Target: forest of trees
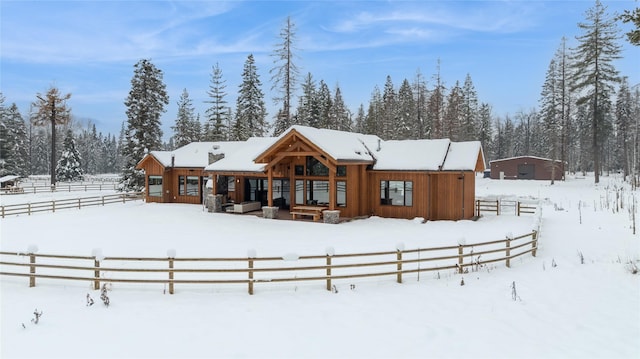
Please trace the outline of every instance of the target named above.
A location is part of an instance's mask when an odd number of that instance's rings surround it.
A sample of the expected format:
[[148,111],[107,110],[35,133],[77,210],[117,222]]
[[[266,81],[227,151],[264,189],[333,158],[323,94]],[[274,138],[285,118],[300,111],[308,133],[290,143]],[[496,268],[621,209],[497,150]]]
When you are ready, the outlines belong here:
[[598,0],[586,13],[584,22],[577,25],[581,32],[572,48],[565,37],[560,39],[556,53],[549,61],[545,79],[540,79],[541,87],[537,107],[497,116],[493,113],[491,104],[482,101],[469,74],[449,84],[441,78],[439,60],[429,80],[420,70],[403,79],[393,79],[388,75],[383,84],[372,89],[369,102],[351,110],[345,104],[339,84],[332,88],[309,72],[301,76],[296,65],[295,23],[288,17],[273,52],[274,67],[270,70],[274,104],[279,107],[276,114],[267,114],[262,83],[252,54],[247,55],[233,108],[229,103],[226,82],[222,70],[216,62],[212,69],[206,103],[208,107],[201,121],[186,88],[176,103],[178,111],[172,129],[174,133],[167,143],[163,143],[160,118],[169,102],[161,71],[146,58],[135,65],[131,91],[126,101],[127,117],[118,136],[99,133],[90,121],[73,120],[61,124],[52,147],[52,126],[39,126],[37,112],[22,116],[14,104],[7,104],[0,93],[0,175],[9,174],[27,175],[51,173],[51,149],[56,148],[58,160],[64,152],[63,135],[70,131],[73,138],[64,141],[73,144],[78,154],[80,171],[85,174],[123,173],[125,188],[139,188],[141,176],[133,167],[149,150],[170,150],[195,141],[245,140],[253,136],[273,136],[296,124],[376,135],[386,140],[448,138],[454,141],[481,140],[487,162],[496,159],[525,155],[545,157],[565,161],[567,171],[580,173],[595,171],[597,183],[599,174],[614,171],[637,177],[640,166],[640,84],[629,84],[626,76],[615,69],[615,60],[621,57],[621,42],[626,41],[639,46],[636,28],[625,39],[616,26],[621,22],[628,22],[640,27],[640,11],[629,12],[617,17],[609,13]]

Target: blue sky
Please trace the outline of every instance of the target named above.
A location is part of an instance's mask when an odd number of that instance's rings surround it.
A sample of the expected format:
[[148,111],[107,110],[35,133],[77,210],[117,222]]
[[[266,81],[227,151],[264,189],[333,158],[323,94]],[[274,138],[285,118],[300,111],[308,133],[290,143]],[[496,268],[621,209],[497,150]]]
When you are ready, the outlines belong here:
[[[25,117],[37,93],[43,93],[53,85],[72,96],[68,103],[75,118],[89,119],[104,133],[118,134],[121,125],[126,119],[124,102],[128,94],[134,63],[148,57],[163,72],[171,102],[162,118],[165,138],[170,136],[182,90],[186,88],[203,119],[213,65],[219,64],[226,82],[227,100],[233,109],[243,66],[249,54],[254,54],[271,120],[275,112],[269,70],[274,66],[272,54],[287,16],[295,23],[297,35],[297,63],[302,76],[310,72],[316,81],[324,80],[333,91],[338,83],[346,103],[354,113],[361,103],[366,107],[376,84],[382,90],[388,74],[397,88],[405,78],[412,81],[419,70],[431,88],[439,59],[442,80],[450,87],[470,74],[481,102],[491,103],[495,117],[537,107],[541,87],[550,61],[565,35],[571,48],[576,45],[575,36],[581,34],[577,24],[585,21],[585,11],[594,5],[594,1],[205,1],[46,1],[1,0],[0,5],[0,87],[7,105],[15,102]],[[633,85],[640,83],[640,49],[621,39],[623,59],[616,61],[615,66]],[[636,0],[602,1],[611,13],[640,6]]]

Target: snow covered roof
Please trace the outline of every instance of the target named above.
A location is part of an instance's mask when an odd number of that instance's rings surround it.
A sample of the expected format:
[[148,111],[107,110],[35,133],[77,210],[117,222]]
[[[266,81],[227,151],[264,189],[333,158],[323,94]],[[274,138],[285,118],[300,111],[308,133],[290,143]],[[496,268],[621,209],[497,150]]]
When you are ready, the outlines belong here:
[[535,156],[517,156],[513,157],[494,160],[490,161],[490,163],[497,162],[514,160],[519,159],[527,159],[527,158],[531,159],[535,159],[544,161],[548,161],[563,162],[560,160],[553,160],[548,158],[544,158]]
[[287,135],[290,131],[294,130],[309,140],[333,158],[340,161],[373,161],[376,156],[369,151],[375,151],[377,147],[382,141],[378,136],[327,129],[319,129],[306,126],[294,125],[284,132],[278,139]]
[[438,170],[443,163],[449,146],[451,142],[449,139],[438,139],[428,140],[424,139],[422,140],[401,140],[385,141],[381,143],[380,150],[375,152],[375,156],[378,160],[373,167],[374,170]]
[[[478,153],[483,153],[480,141],[469,141],[467,142],[451,142],[443,165],[442,166],[442,170],[446,171],[457,170],[475,170],[478,159]],[[481,154],[483,159],[482,168],[484,170],[484,156]]]
[[194,142],[179,148],[172,151],[152,151],[147,155],[151,155],[155,158],[165,167],[180,167],[184,168],[191,167],[204,167],[209,164],[209,153],[215,154],[235,151],[244,145],[245,141],[228,141],[226,142]]
[[[245,141],[211,142],[195,142],[172,151],[154,151],[150,152],[163,166],[170,167],[174,158],[174,167],[203,167],[205,171],[232,172],[264,172],[266,164],[255,162],[258,157],[266,152],[275,144],[294,130],[337,161],[356,161],[373,163],[373,170],[437,171],[442,170],[475,170],[478,156],[482,149],[479,141],[463,142],[452,142],[448,139],[394,140],[384,141],[377,136],[326,129],[318,129],[311,127],[294,125],[277,137],[253,137]],[[210,154],[224,154],[223,158],[210,164],[208,158]]]
[[244,142],[239,142],[242,144],[228,151],[223,151],[222,146],[220,152],[224,153],[225,157],[205,167],[205,171],[228,171],[226,172],[237,171],[260,172],[264,171],[266,164],[260,163],[255,163],[254,160],[257,155],[263,152],[273,144],[276,138],[272,137],[253,137]]
[[20,178],[20,176],[14,175],[6,175],[2,177],[0,177],[0,183],[3,183],[13,181]]

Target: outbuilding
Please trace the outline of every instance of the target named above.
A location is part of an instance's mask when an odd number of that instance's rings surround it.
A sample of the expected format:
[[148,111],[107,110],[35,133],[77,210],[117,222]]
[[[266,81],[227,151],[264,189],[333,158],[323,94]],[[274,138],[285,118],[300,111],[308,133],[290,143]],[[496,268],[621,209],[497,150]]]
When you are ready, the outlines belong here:
[[490,161],[490,168],[491,170],[490,179],[519,179],[542,180],[562,180],[564,176],[564,166],[562,161],[532,156],[520,156]]

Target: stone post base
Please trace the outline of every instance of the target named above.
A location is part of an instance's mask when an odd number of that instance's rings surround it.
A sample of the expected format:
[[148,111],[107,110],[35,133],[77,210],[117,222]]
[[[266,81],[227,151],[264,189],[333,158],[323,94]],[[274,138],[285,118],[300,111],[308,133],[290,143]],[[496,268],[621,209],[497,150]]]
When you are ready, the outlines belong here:
[[263,218],[270,219],[277,219],[278,217],[278,213],[279,207],[275,207],[263,206],[262,208],[263,214]]
[[222,207],[222,197],[224,197],[220,194],[215,195],[211,194],[207,196],[207,204],[208,212],[222,212],[223,208]]
[[334,224],[338,224],[340,219],[340,211],[338,210],[324,210],[323,212],[322,210],[323,216],[323,222],[325,223]]

